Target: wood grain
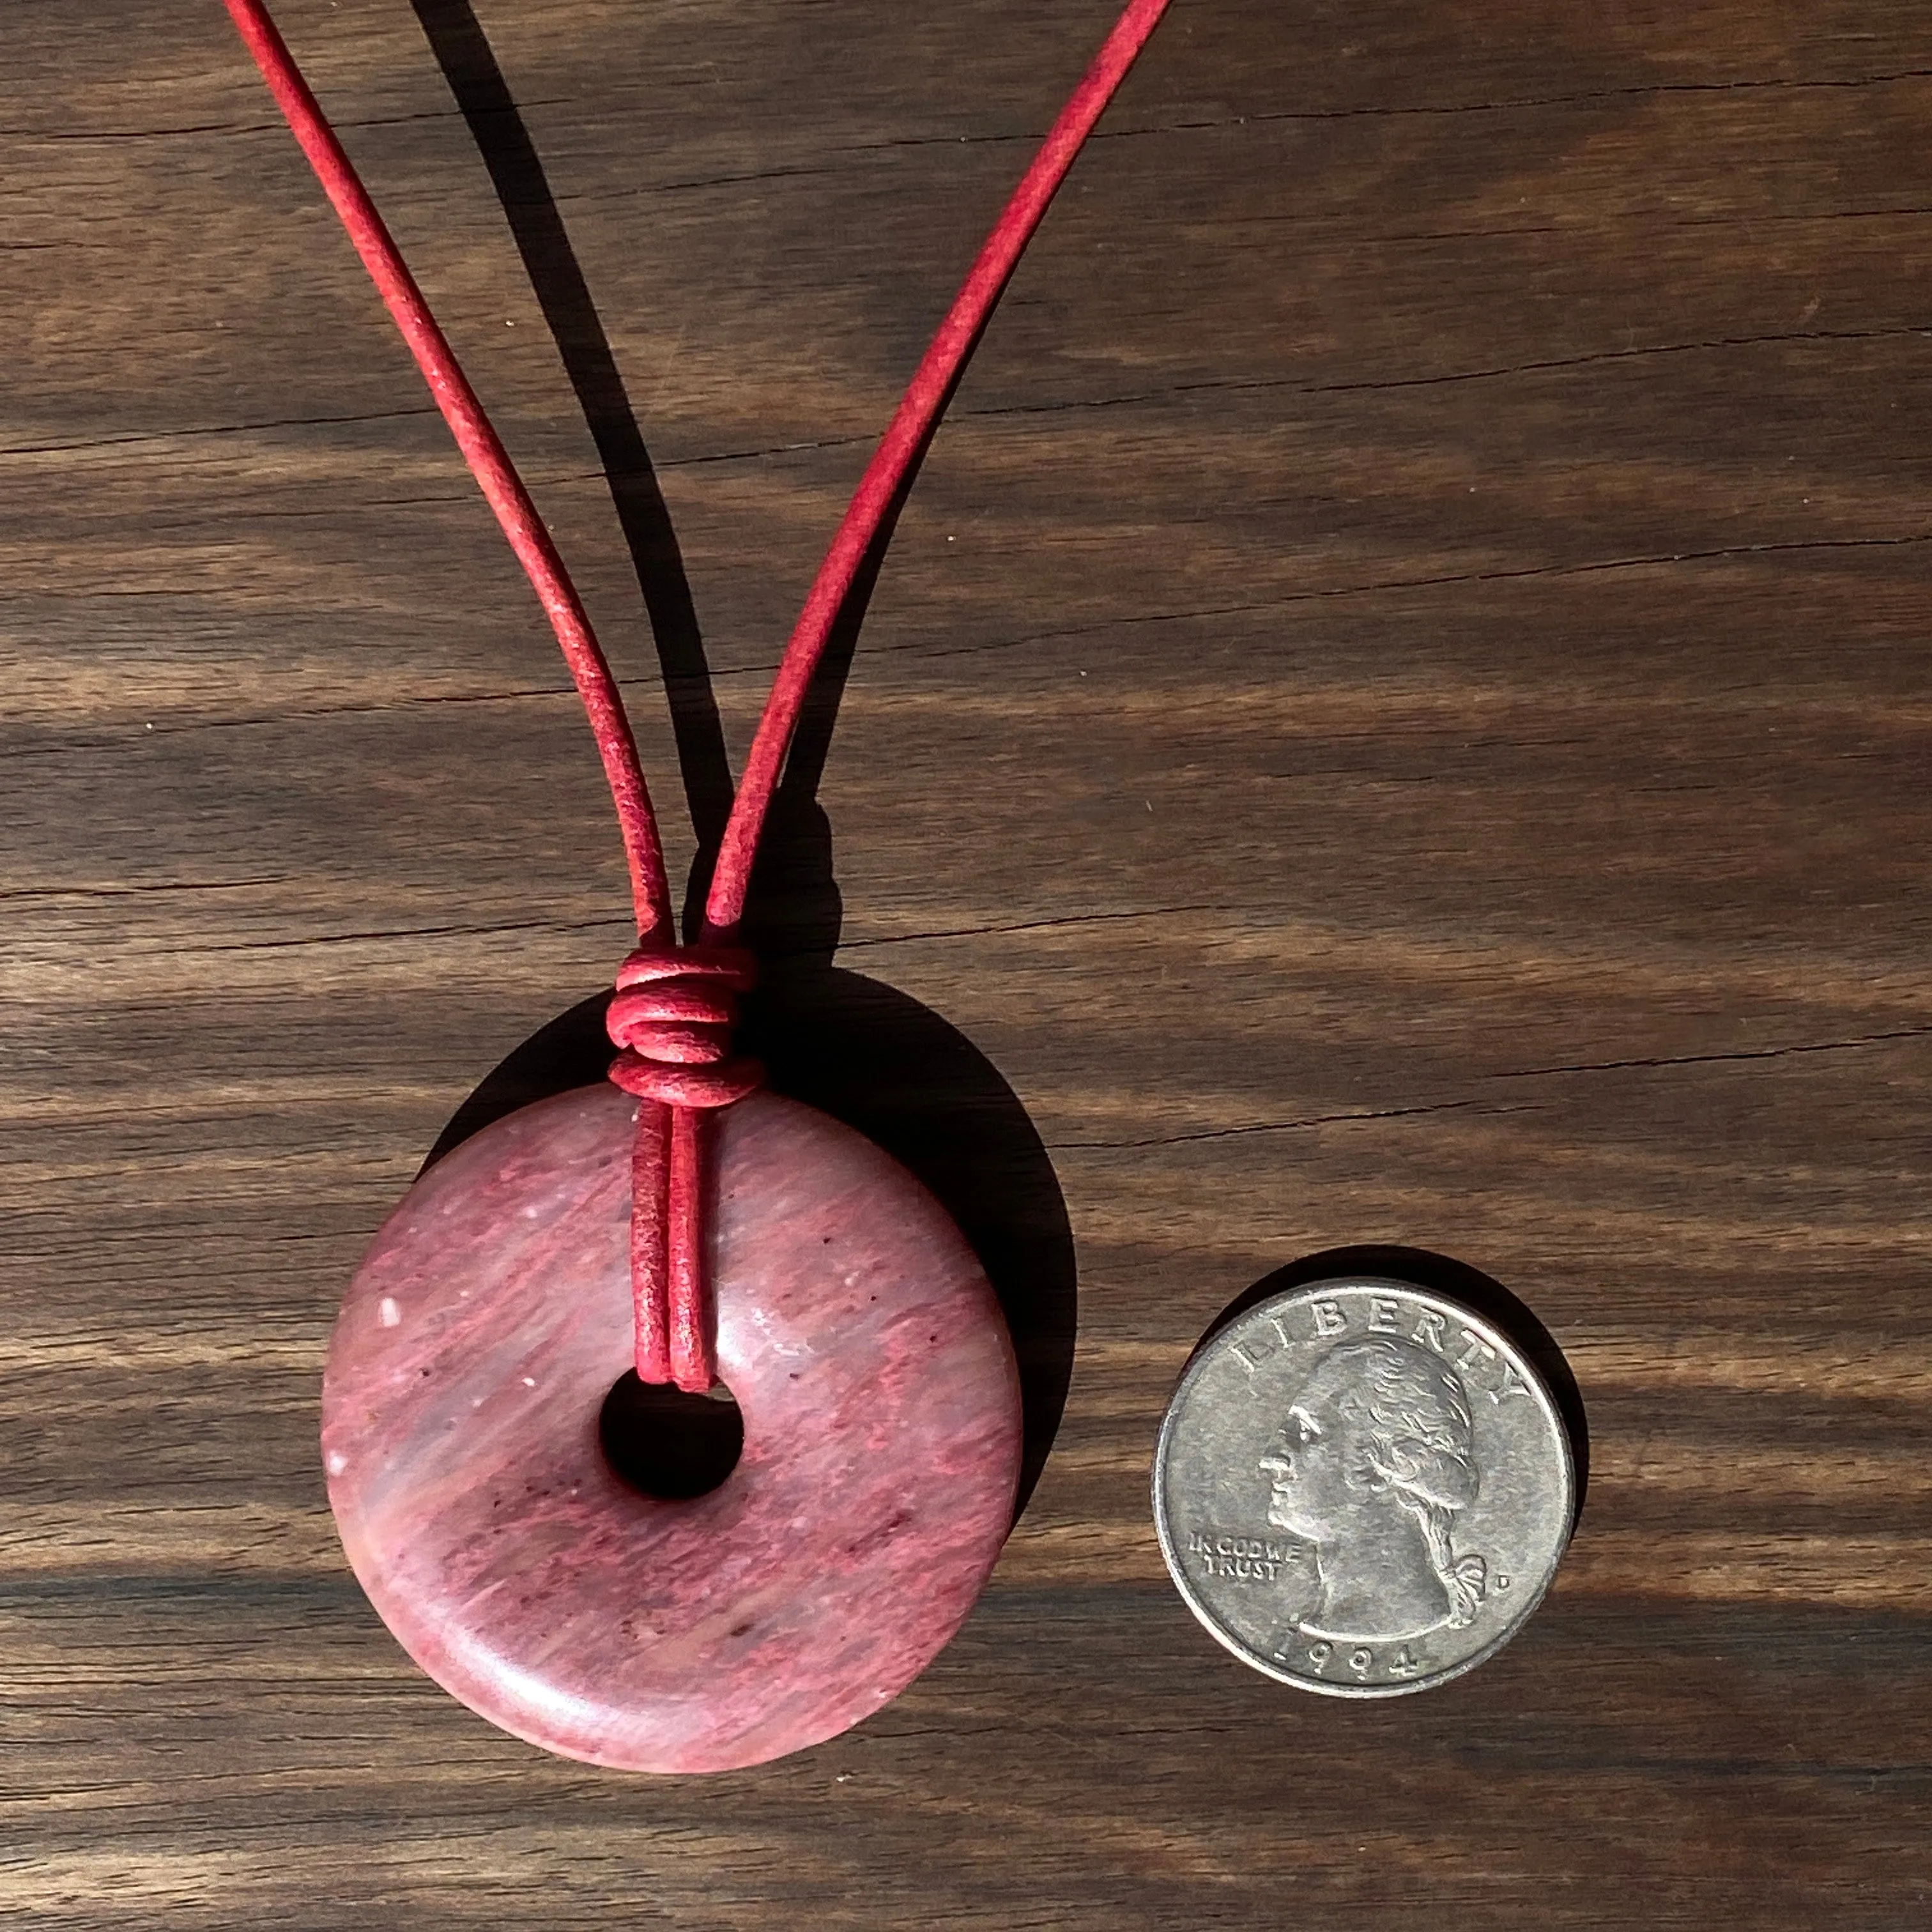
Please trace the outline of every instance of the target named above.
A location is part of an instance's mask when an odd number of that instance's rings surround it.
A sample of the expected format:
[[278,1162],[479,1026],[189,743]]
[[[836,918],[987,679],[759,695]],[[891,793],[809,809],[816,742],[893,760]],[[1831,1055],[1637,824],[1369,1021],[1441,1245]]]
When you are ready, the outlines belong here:
[[[1918,1927],[1932,1901],[1932,18],[1903,1],[1286,8],[1181,0],[1052,214],[984,343],[897,533],[837,713],[807,832],[830,828],[837,898],[820,875],[768,890],[772,921],[823,967],[842,911],[836,964],[941,1016],[1014,1096],[1058,1176],[1037,1223],[1048,1246],[1070,1230],[1079,1300],[1064,1419],[980,1607],[938,1664],[878,1719],[763,1772],[694,1783],[631,1781],[545,1759],[435,1691],[406,1664],[349,1577],[315,1448],[319,1370],[335,1303],[362,1249],[466,1096],[494,1064],[608,979],[624,946],[622,866],[581,718],[524,587],[220,9],[160,0],[14,0],[0,22],[0,250],[10,352],[0,434],[0,1907],[46,1926]],[[678,863],[692,848],[640,557],[703,824],[723,738],[740,753],[793,610],[875,433],[1003,194],[1110,10],[1092,0],[474,0],[506,99],[492,109],[447,0],[283,0],[279,16],[525,467],[627,682]],[[1158,1417],[1187,1350],[1256,1279],[1348,1243],[1403,1242],[1456,1256],[1520,1295],[1564,1351],[1588,1413],[1588,1506],[1555,1591],[1524,1634],[1470,1678],[1426,1697],[1357,1708],[1295,1696],[1244,1672],[1193,1627],[1165,1579],[1145,1505]]]

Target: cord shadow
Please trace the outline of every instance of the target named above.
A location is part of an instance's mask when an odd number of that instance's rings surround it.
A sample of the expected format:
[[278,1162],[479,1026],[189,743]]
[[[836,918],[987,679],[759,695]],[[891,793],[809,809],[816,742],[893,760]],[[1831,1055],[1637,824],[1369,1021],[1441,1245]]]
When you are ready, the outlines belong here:
[[1343,1276],[1382,1278],[1410,1285],[1469,1307],[1509,1340],[1540,1373],[1552,1396],[1570,1444],[1576,1484],[1572,1530],[1582,1516],[1588,1481],[1589,1448],[1587,1416],[1578,1387],[1560,1347],[1528,1306],[1494,1279],[1466,1264],[1427,1250],[1392,1245],[1355,1245],[1322,1251],[1276,1270],[1244,1292],[1218,1314],[1196,1346],[1195,1354],[1232,1322],[1264,1300],[1319,1282]]
[[468,0],[410,0],[415,13],[484,163],[595,446],[647,611],[666,692],[688,809],[700,850],[712,850],[721,836],[734,792],[728,758],[692,592],[674,526],[620,373],[538,156],[488,39]]
[[[1016,1519],[1031,1495],[1064,1412],[1077,1328],[1077,1282],[1071,1228],[1050,1159],[1019,1101],[989,1061],[940,1016],[892,988],[833,964],[842,921],[830,824],[816,797],[859,635],[900,514],[930,443],[928,436],[864,560],[818,666],[760,845],[741,936],[760,960],[761,985],[745,1002],[740,1038],[767,1065],[770,1086],[862,1131],[919,1178],[946,1208],[980,1259],[1005,1315],[1020,1367],[1026,1436]],[[610,345],[530,136],[470,0],[410,1],[481,154],[595,443],[645,602],[670,706],[681,775],[698,848],[685,899],[686,930],[696,928],[733,794],[732,778],[693,600],[669,514]],[[500,1117],[551,1094],[602,1080],[613,1052],[602,1030],[608,989],[580,1002],[512,1052],[470,1095],[439,1137],[424,1168]]]

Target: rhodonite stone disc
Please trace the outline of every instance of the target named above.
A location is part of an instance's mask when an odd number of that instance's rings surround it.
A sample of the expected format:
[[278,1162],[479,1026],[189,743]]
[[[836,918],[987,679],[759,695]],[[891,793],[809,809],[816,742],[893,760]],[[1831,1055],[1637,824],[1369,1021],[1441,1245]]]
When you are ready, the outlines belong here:
[[1022,1439],[1018,1378],[1003,1318],[978,1262],[944,1210],[911,1177],[862,1136],[801,1105],[761,1093],[712,1118],[709,1250],[720,1372],[741,1406],[746,1435],[740,1463],[720,1488],[692,1502],[662,1502],[634,1492],[611,1473],[598,1445],[602,1405],[631,1361],[627,1237],[634,1100],[603,1086],[565,1094],[512,1114],[461,1145],[415,1184],[377,1236],[341,1308],[324,1380],[322,1445],[331,1501],[350,1564],[385,1623],[434,1679],[495,1724],[560,1754],[629,1770],[698,1772],[750,1766],[828,1738],[886,1703],[950,1640],[980,1592],[1008,1531]]

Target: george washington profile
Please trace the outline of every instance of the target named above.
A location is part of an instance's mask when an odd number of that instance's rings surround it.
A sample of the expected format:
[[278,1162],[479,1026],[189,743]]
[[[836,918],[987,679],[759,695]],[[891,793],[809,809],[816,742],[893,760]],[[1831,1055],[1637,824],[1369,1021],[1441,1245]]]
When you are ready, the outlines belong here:
[[1299,1628],[1315,1636],[1377,1642],[1414,1636],[1438,1627],[1465,1628],[1474,1619],[1486,1592],[1486,1564],[1480,1555],[1456,1555],[1452,1539],[1455,1515],[1474,1502],[1479,1488],[1470,1408],[1460,1378],[1425,1348],[1405,1341],[1378,1339],[1336,1346],[1316,1364],[1258,1466],[1270,1481],[1268,1522],[1315,1544],[1321,1591]]

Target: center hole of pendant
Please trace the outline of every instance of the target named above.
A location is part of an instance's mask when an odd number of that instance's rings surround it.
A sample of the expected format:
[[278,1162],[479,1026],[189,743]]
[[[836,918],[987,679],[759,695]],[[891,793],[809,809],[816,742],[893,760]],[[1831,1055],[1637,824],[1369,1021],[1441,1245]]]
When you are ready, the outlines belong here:
[[600,1444],[606,1462],[626,1485],[644,1495],[660,1501],[686,1501],[707,1494],[720,1486],[736,1466],[743,1445],[743,1422],[736,1401],[722,1382],[706,1394],[691,1394],[673,1386],[644,1384],[633,1370],[614,1384],[602,1406],[599,1424]]

